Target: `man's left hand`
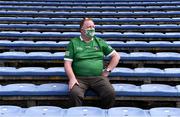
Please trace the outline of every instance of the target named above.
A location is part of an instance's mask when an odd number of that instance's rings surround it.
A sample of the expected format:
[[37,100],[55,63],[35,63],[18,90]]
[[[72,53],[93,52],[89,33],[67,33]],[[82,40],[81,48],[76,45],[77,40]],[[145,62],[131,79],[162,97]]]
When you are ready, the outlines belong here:
[[110,73],[111,72],[109,72],[105,70],[104,70],[101,75],[105,77],[108,77]]

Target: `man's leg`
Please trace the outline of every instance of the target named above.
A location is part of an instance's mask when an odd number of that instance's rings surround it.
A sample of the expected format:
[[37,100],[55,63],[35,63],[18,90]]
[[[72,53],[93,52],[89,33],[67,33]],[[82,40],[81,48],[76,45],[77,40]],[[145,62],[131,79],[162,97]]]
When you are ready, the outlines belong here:
[[115,101],[115,92],[113,87],[111,83],[110,83],[108,78],[104,77],[99,77],[95,78],[92,82],[91,80],[91,87],[94,91],[98,93],[101,99],[101,104],[102,108],[108,108],[112,107]]
[[70,101],[73,107],[74,106],[82,106],[82,104],[85,92],[86,91],[88,87],[87,82],[86,84],[83,80],[77,79],[79,83],[79,85],[75,84],[73,87],[70,91]]

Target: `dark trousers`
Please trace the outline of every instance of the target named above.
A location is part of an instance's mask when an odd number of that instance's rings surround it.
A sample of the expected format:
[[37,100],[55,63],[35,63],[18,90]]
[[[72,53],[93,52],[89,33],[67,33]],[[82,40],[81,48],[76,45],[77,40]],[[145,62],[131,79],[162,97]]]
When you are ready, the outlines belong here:
[[89,88],[94,90],[100,97],[101,101],[101,108],[109,108],[113,106],[115,99],[115,93],[114,89],[109,81],[109,79],[105,77],[99,76],[97,77],[77,77],[77,79],[79,83],[79,85],[74,85],[70,92],[70,101],[72,102],[73,106],[82,106],[82,104],[85,92],[86,92],[88,88],[89,90]]

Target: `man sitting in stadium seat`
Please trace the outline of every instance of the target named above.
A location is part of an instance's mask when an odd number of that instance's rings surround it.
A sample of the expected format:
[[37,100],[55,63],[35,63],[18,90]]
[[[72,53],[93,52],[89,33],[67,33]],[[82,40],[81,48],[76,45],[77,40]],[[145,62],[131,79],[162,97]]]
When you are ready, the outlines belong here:
[[[66,73],[69,79],[69,84],[70,98],[72,102],[73,106],[81,106],[86,90],[90,88],[92,89],[100,96],[101,100],[101,104],[102,108],[108,108],[112,107],[115,99],[115,93],[113,88],[109,81],[108,76],[112,70],[116,67],[119,61],[120,57],[118,53],[102,39],[95,36],[95,25],[92,19],[88,18],[84,18],[81,22],[80,25],[80,30],[81,34],[80,37],[78,37],[71,39],[69,43],[66,51],[64,61],[65,59],[64,65]],[[103,61],[104,55],[109,56],[112,58],[107,66],[108,67],[104,67]]]

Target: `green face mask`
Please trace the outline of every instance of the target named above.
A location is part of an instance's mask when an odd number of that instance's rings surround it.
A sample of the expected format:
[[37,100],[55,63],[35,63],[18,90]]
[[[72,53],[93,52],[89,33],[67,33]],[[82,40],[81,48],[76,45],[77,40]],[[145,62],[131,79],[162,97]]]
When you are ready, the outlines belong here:
[[95,30],[96,29],[93,28],[85,30],[85,32],[87,37],[92,38],[95,34]]

